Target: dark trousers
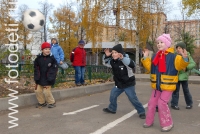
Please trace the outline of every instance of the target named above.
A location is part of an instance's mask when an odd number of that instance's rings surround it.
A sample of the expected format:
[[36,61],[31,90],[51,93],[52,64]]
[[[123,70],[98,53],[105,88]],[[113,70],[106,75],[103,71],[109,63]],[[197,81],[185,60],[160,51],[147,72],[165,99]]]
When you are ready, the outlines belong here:
[[190,94],[188,86],[188,81],[179,81],[176,86],[176,90],[174,91],[172,95],[171,106],[178,106],[179,97],[180,85],[182,85],[182,87],[184,95],[185,101],[187,106],[192,106],[193,103],[191,94]]

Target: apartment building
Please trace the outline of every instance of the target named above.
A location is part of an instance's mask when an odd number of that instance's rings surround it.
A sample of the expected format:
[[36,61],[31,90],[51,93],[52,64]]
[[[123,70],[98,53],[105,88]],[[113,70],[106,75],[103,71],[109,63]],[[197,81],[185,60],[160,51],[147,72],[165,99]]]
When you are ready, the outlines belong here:
[[[194,36],[195,40],[195,44],[196,46],[200,46],[200,20],[179,20],[167,21],[167,15],[162,12],[158,12],[160,13],[153,13],[151,22],[152,26],[149,30],[150,32],[149,40],[153,40],[160,35],[164,33],[168,33],[171,35],[172,41],[172,45],[174,45],[177,40],[180,39],[180,35],[182,31],[189,32],[190,34],[190,35]],[[108,26],[103,28],[102,38],[102,42],[110,42],[115,40],[115,25],[110,25]],[[119,33],[127,32],[127,29],[123,28],[119,28]]]
[[188,32],[193,36],[195,40],[194,45],[198,46],[196,47],[200,46],[200,20],[176,20],[172,21],[168,21],[164,22],[165,27],[166,25],[167,32],[171,34],[171,37],[173,41],[175,41],[180,38],[180,33],[184,31],[187,32]]

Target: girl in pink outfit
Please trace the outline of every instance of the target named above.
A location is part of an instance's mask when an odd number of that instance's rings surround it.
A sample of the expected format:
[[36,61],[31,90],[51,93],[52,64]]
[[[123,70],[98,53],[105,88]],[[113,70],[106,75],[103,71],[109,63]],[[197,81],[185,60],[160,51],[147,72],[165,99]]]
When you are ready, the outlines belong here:
[[157,43],[158,52],[150,58],[148,58],[149,52],[146,48],[143,52],[144,56],[141,61],[144,67],[151,73],[150,75],[152,91],[150,99],[148,103],[148,108],[145,122],[143,126],[145,128],[151,127],[153,125],[154,121],[154,117],[156,110],[156,105],[158,105],[158,112],[161,129],[162,132],[166,132],[171,130],[173,127],[173,122],[168,104],[169,101],[173,92],[176,88],[176,85],[178,81],[178,71],[184,69],[188,64],[187,51],[184,49],[181,53],[181,55],[178,55],[174,54],[174,49],[170,48],[171,44],[171,39],[169,34],[163,34],[156,39]]

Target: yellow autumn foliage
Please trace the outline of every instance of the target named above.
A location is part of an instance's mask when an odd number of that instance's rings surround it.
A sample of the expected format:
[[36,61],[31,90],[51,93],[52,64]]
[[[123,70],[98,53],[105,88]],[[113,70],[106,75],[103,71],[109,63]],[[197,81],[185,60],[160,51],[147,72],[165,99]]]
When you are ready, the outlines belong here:
[[200,13],[200,1],[198,0],[182,0],[182,2],[184,6],[185,9],[188,9],[188,14],[189,16],[193,14],[195,11],[199,11]]

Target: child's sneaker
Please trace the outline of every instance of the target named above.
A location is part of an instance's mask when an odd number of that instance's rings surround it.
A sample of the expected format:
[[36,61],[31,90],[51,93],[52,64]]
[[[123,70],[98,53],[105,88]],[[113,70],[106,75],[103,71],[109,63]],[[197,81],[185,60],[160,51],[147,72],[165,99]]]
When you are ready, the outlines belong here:
[[141,114],[138,116],[142,119],[145,119],[146,117],[145,113]]
[[180,109],[179,106],[171,106],[172,109],[179,110]]
[[48,108],[52,108],[56,107],[56,103],[52,103],[54,104],[50,104],[49,103]]
[[156,106],[156,112],[158,112],[158,106]]
[[81,83],[77,83],[76,86],[81,86]]
[[192,105],[188,105],[187,107],[186,105],[186,109],[192,109]]
[[47,103],[46,102],[42,104],[38,103],[36,106],[36,108],[41,108],[47,106]]
[[161,132],[169,132],[173,127],[173,123],[172,125],[164,127],[161,129]]
[[149,125],[148,126],[145,122],[143,125],[144,128],[148,128],[152,126],[153,126],[153,124]]
[[109,108],[104,108],[103,111],[107,113],[117,114],[115,113],[117,112],[114,112],[108,109]]
[[83,82],[85,83],[81,83],[81,85],[87,85],[87,83]]

